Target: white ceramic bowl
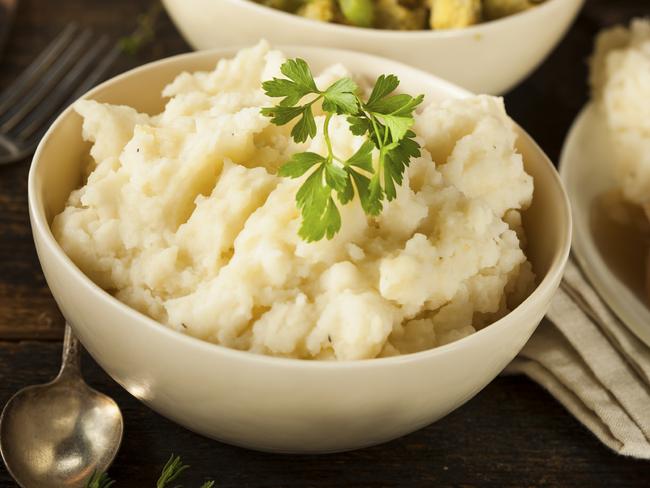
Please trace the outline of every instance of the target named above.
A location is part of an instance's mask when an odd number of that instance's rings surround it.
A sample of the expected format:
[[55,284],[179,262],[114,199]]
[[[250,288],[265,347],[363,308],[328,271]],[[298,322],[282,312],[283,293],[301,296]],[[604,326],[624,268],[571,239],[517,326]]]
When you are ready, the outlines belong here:
[[[543,316],[558,285],[569,250],[571,222],[567,198],[548,158],[523,130],[517,144],[525,159],[526,169],[535,179],[534,203],[523,217],[530,243],[527,251],[539,279],[539,286],[525,302],[500,321],[460,341],[428,351],[399,357],[347,362],[322,362],[272,358],[224,348],[178,333],[129,308],[98,287],[77,268],[54,240],[49,225],[54,215],[61,211],[69,193],[80,185],[83,161],[90,147],[81,140],[81,118],[69,108],[53,124],[36,151],[29,176],[29,208],[36,247],[47,281],[61,310],[90,354],[118,383],[157,412],[201,434],[233,444],[269,451],[314,453],[352,449],[384,442],[428,425],[464,403],[491,381],[521,349]],[[155,113],[164,107],[159,91],[181,71],[211,69],[218,58],[234,55],[233,49],[181,55],[138,68],[109,81],[92,90],[86,97],[118,104],[128,104],[144,112]],[[359,73],[374,77],[386,71],[399,74],[405,91],[425,93],[428,100],[467,96],[467,92],[421,71],[384,59],[352,52],[314,48],[287,47],[286,54],[306,58],[316,71],[334,62],[342,62]]]
[[550,0],[530,10],[498,20],[462,29],[442,31],[414,31],[406,32],[359,28],[314,21],[257,4],[249,0],[163,0],[168,12],[187,41],[196,49],[221,48],[253,44],[263,37],[275,44],[293,44],[355,50],[390,58],[430,72],[477,93],[502,94],[519,83],[541,63],[563,36],[576,16],[585,0]]

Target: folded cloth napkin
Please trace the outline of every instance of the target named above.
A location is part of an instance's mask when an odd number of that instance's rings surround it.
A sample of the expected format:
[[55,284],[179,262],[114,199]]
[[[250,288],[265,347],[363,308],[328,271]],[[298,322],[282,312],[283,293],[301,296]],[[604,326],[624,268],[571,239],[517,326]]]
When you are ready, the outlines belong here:
[[627,329],[595,292],[574,261],[569,260],[564,278],[545,319],[519,355],[506,369],[507,374],[525,374],[545,388],[606,445],[620,454],[642,459],[650,459],[650,349]]

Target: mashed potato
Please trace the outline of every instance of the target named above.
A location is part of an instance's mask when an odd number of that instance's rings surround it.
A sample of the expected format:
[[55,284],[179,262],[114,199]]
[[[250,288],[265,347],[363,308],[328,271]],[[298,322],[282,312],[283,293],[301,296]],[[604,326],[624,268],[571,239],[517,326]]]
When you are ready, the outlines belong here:
[[650,218],[650,20],[637,19],[631,22],[629,29],[619,26],[605,31],[598,36],[592,64],[591,81],[594,98],[599,109],[604,113],[609,127],[616,158],[614,164],[626,199],[643,207]]
[[[83,118],[83,137],[92,143],[87,182],[70,196],[65,210],[53,220],[53,232],[65,251],[90,278],[128,305],[183,333],[233,348],[284,357],[350,360],[420,351],[462,338],[506,313],[529,292],[534,276],[522,249],[523,231],[519,212],[530,204],[534,186],[515,147],[516,134],[500,98],[483,96],[428,105],[415,119],[423,156],[412,161],[396,199],[376,218],[367,217],[356,200],[341,208],[342,230],[332,239],[307,244],[298,237],[300,215],[294,198],[301,181],[277,177],[277,169],[296,151],[326,151],[321,130],[315,139],[298,145],[289,136],[290,127],[273,125],[259,110],[274,103],[261,90],[261,82],[277,75],[284,56],[264,43],[240,52],[233,60],[221,60],[214,71],[179,75],[162,93],[169,100],[163,113],[151,117],[127,107],[102,104],[90,100],[78,101],[75,108]],[[344,118],[335,115],[330,124],[335,153],[349,157],[364,140],[351,134]],[[337,64],[316,78],[320,87],[350,73]]]

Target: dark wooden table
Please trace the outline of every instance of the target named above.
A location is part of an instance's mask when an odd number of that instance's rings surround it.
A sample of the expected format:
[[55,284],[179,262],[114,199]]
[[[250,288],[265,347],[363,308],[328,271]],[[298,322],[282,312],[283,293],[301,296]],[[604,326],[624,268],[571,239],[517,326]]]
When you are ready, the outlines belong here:
[[[650,464],[619,457],[606,449],[541,388],[522,377],[500,377],[462,408],[430,427],[385,445],[349,453],[312,457],[262,454],[225,445],[196,435],[151,412],[116,384],[87,356],[84,365],[85,376],[92,385],[116,398],[125,415],[125,439],[110,473],[120,487],[152,487],[160,468],[172,451],[181,455],[192,468],[181,480],[185,486],[197,486],[208,477],[216,479],[219,487],[237,486],[264,487],[403,486],[465,487],[482,486],[507,487],[544,486],[571,487],[595,486],[618,487],[650,487]],[[48,290],[36,257],[28,221],[26,184],[28,161],[0,169],[0,406],[20,387],[49,380],[58,369],[63,320]],[[570,33],[552,55],[529,79],[505,97],[510,112],[556,161],[565,135],[574,117],[588,97],[586,63],[594,35],[601,27],[650,13],[650,0],[590,0]],[[132,30],[138,15],[152,6],[152,0],[21,0],[12,32],[0,64],[0,89],[4,88],[67,22],[74,21],[118,38]],[[117,71],[189,49],[164,13],[159,20],[155,43],[136,56],[121,58]],[[0,486],[15,486],[2,464],[0,468]]]

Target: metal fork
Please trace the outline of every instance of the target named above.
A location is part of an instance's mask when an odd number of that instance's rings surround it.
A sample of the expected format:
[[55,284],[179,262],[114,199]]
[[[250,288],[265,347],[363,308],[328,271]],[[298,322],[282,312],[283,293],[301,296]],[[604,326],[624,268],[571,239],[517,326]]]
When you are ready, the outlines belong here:
[[97,39],[89,29],[81,30],[74,24],[69,24],[61,33],[22,73],[0,96],[0,165],[16,162],[28,156],[33,152],[41,138],[58,113],[100,81],[121,52],[119,45],[110,46],[108,37],[102,36]]

